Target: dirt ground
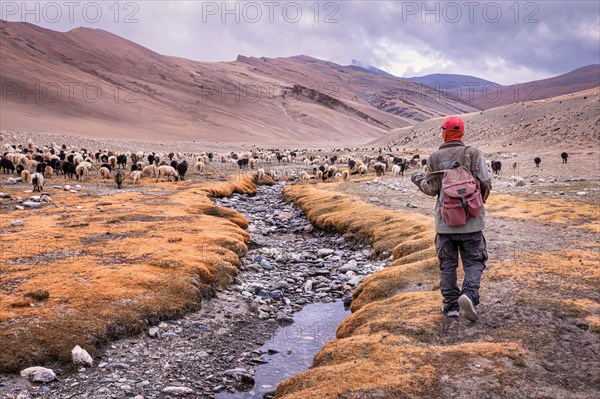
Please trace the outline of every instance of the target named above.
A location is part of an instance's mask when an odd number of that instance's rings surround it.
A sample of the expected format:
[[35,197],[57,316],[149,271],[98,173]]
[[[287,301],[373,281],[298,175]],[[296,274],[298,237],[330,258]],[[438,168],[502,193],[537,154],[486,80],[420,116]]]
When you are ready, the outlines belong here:
[[[507,172],[494,180],[494,187],[487,205],[486,230],[489,257],[481,288],[480,320],[476,323],[444,318],[440,311],[439,279],[432,235],[424,236],[414,223],[403,221],[405,230],[414,230],[412,239],[400,238],[394,253],[406,258],[395,256],[391,266],[365,280],[354,295],[353,312],[338,329],[337,340],[329,344],[316,356],[312,368],[279,386],[278,397],[289,399],[320,397],[333,398],[588,398],[600,395],[600,257],[600,193],[597,153],[584,157],[574,166],[554,162],[540,171],[530,166],[519,171],[526,181],[526,186],[517,187]],[[376,224],[380,208],[404,215],[417,214],[432,217],[435,200],[417,191],[408,178],[372,177],[318,186],[322,195],[317,199],[309,188],[297,188],[291,196],[304,206],[313,221],[321,220],[339,229],[361,229],[352,222],[337,221],[335,214],[345,209],[350,216],[353,210],[374,218]],[[326,198],[338,198],[345,206],[322,207]],[[381,216],[379,222],[397,235],[397,227],[391,227],[390,216]],[[373,207],[371,212],[354,202],[357,197]],[[373,241],[391,239],[377,233],[372,233]],[[515,154],[520,163],[526,161],[530,154]],[[407,259],[403,245],[411,248]],[[432,230],[433,221],[429,218],[428,229]]]
[[[599,243],[600,227],[600,167],[597,150],[573,149],[568,164],[562,164],[555,150],[544,151],[542,168],[534,167],[530,151],[486,154],[489,160],[500,156],[505,166],[502,175],[494,179],[492,195],[488,201],[486,234],[490,259],[483,280],[479,323],[443,319],[439,311],[438,274],[433,243],[432,217],[435,200],[418,192],[407,177],[377,177],[371,172],[365,177],[316,185],[312,183],[298,185],[298,198],[307,201],[303,207],[313,224],[371,240],[377,254],[392,257],[389,267],[369,277],[355,291],[351,315],[338,329],[338,339],[326,345],[316,358],[312,369],[282,384],[277,395],[283,398],[439,398],[586,398],[600,393],[600,352]],[[112,182],[95,178],[81,183],[81,190],[64,191],[63,184],[77,185],[61,177],[48,179],[45,189],[53,201],[39,210],[15,210],[19,197],[29,198],[31,185],[0,186],[11,198],[0,201],[2,246],[2,305],[0,315],[7,339],[2,354],[13,360],[2,364],[5,370],[19,370],[24,358],[69,360],[58,355],[93,330],[87,349],[93,351],[115,338],[136,334],[159,319],[180,317],[197,308],[198,287],[188,284],[191,277],[201,283],[231,284],[249,236],[242,229],[247,223],[241,215],[213,205],[207,195],[229,195],[234,191],[251,193],[253,189],[233,170],[212,165],[203,177],[191,173],[187,182],[169,183],[144,179],[139,187],[129,184],[119,193]],[[53,345],[53,338],[46,324],[21,322],[80,309],[80,316],[99,304],[107,308],[87,318],[88,331],[69,324],[60,347]],[[271,166],[281,178],[309,169],[299,163]],[[69,273],[71,283],[65,284],[37,267],[46,263]],[[152,147],[151,143],[109,142],[122,150]],[[147,295],[148,289],[164,283],[164,297]],[[104,148],[103,143],[82,139],[81,146]],[[134,309],[123,316],[133,324],[111,317],[124,309]],[[112,328],[98,332],[98,315]],[[181,225],[194,226],[192,233],[180,235]],[[516,186],[513,175],[524,178],[525,186]],[[118,290],[102,289],[117,282],[123,286]],[[45,337],[36,349],[29,340]],[[165,146],[164,151],[186,148],[182,145]],[[308,196],[302,187],[319,188]],[[11,226],[14,220],[24,220],[24,226]],[[509,169],[512,161],[520,163],[516,170]],[[114,314],[111,303],[120,309]]]

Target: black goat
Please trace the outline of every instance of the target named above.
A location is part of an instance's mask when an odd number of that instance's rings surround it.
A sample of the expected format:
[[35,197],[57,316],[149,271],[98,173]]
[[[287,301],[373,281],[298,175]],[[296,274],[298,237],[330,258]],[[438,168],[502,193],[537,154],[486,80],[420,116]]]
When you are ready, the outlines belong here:
[[117,185],[118,190],[119,189],[122,189],[122,184],[125,178],[125,174],[121,171],[117,171],[114,176],[114,179]]
[[65,177],[73,178],[76,174],[76,165],[70,162],[64,161],[61,168]]
[[13,162],[8,159],[5,158],[1,158],[3,159],[0,159],[0,166],[3,170],[4,175],[5,174],[9,174],[11,172],[15,172],[15,167],[13,163]]
[[41,173],[44,178],[45,176],[45,170],[47,166],[47,165],[45,162],[41,162],[36,165],[36,171],[37,173]]
[[127,156],[125,155],[120,155],[118,156],[117,157],[117,163],[118,167],[122,168],[126,168],[127,158]]
[[502,166],[501,162],[495,160],[491,162],[491,166],[493,173],[497,174],[496,175],[500,174]]
[[188,165],[187,161],[184,160],[184,161],[177,165],[176,168],[176,169],[178,172],[180,180],[182,180],[183,182],[186,173],[188,169]]
[[243,169],[248,169],[248,165],[249,161],[247,158],[242,158],[244,159],[238,159],[237,161],[238,167],[239,165],[240,170]]
[[568,159],[568,154],[567,152],[563,152],[561,153],[562,163],[567,163]]
[[540,157],[536,157],[535,159],[534,157],[534,162],[537,168],[539,168],[540,162],[541,164],[541,159]]

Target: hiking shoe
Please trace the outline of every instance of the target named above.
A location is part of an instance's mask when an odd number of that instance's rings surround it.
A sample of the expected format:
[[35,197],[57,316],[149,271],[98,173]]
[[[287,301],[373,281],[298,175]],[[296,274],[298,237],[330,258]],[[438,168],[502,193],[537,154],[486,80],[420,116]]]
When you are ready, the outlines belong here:
[[475,307],[471,299],[466,295],[464,294],[459,297],[458,302],[460,307],[465,313],[465,318],[470,321],[474,322],[478,320],[478,315],[476,311]]
[[446,311],[443,306],[442,308],[442,312],[445,316],[455,318],[459,317],[459,311],[457,310],[452,310]]

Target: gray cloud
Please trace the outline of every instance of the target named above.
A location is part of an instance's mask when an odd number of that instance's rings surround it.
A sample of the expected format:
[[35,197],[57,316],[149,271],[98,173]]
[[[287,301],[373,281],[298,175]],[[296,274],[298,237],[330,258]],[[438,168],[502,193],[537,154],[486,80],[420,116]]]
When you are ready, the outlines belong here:
[[[239,54],[251,56],[282,57],[303,54],[344,64],[353,59],[385,69],[400,76],[421,75],[435,72],[469,74],[505,84],[549,77],[589,64],[600,62],[600,3],[593,1],[480,2],[476,1],[441,1],[437,2],[385,1],[292,2],[266,1],[223,2],[177,1],[121,1],[116,8],[113,2],[75,2],[72,22],[65,1],[28,2],[28,15],[23,14],[22,1],[6,1],[2,2],[2,19],[32,22],[52,29],[66,31],[81,26],[104,29],[129,39],[160,53],[203,61],[231,61]],[[52,12],[58,5],[63,17],[56,19]],[[100,18],[96,18],[98,6],[102,11]]]

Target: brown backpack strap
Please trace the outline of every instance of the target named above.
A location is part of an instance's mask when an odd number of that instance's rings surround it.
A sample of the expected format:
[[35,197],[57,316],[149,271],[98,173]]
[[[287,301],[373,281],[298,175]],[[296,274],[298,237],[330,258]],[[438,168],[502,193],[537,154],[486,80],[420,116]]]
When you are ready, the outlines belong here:
[[[464,166],[464,162],[465,154],[467,150],[471,146],[465,146],[461,152],[458,161],[459,165]],[[439,174],[443,174],[452,169],[441,169],[443,170],[428,172],[428,176],[436,175]],[[472,172],[472,167],[473,165],[471,163],[469,170],[470,171]]]
[[462,166],[464,166],[464,162],[465,154],[468,148],[470,148],[469,146],[465,146],[461,152],[459,160],[459,164]]

